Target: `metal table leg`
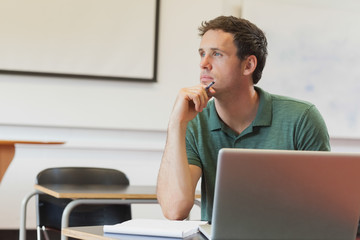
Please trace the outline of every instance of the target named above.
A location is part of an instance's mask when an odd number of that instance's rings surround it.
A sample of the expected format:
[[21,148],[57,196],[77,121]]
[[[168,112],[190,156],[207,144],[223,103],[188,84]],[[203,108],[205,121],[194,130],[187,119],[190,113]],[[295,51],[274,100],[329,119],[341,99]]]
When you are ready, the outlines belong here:
[[39,193],[40,192],[36,191],[31,193],[27,195],[26,195],[22,201],[21,206],[20,221],[19,236],[19,240],[26,240],[26,222],[27,206],[28,202],[31,198]]

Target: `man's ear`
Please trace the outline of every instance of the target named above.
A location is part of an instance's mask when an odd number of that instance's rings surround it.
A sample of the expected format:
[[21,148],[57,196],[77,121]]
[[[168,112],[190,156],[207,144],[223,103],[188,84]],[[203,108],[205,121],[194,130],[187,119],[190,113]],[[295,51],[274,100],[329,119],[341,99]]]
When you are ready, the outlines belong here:
[[257,60],[256,56],[252,55],[248,56],[244,61],[244,75],[252,75],[256,68],[257,64]]

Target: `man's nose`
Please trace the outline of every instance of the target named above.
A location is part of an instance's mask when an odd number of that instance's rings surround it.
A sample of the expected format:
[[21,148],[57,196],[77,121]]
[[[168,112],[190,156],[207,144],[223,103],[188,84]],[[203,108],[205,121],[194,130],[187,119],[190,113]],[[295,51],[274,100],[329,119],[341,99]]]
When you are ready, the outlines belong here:
[[210,70],[212,69],[211,60],[210,60],[208,55],[205,55],[202,59],[201,57],[200,65],[201,69],[206,69]]

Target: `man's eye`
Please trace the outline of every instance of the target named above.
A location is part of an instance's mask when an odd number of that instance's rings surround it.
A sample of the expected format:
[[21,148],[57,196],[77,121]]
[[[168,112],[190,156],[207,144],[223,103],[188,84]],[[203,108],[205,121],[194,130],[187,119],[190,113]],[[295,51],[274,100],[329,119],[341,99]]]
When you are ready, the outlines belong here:
[[221,56],[221,54],[217,52],[214,52],[213,55],[216,56]]

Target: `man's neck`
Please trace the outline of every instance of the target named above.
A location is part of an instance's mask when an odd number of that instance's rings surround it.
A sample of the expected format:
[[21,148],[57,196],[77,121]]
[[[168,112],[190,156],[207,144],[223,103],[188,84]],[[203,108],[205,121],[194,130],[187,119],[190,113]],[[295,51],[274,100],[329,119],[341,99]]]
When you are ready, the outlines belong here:
[[239,134],[249,126],[255,118],[256,116],[259,104],[259,97],[256,91],[252,85],[249,89],[243,91],[237,95],[230,94],[225,96],[220,99],[215,99],[215,104],[217,112],[224,123],[234,131]]

